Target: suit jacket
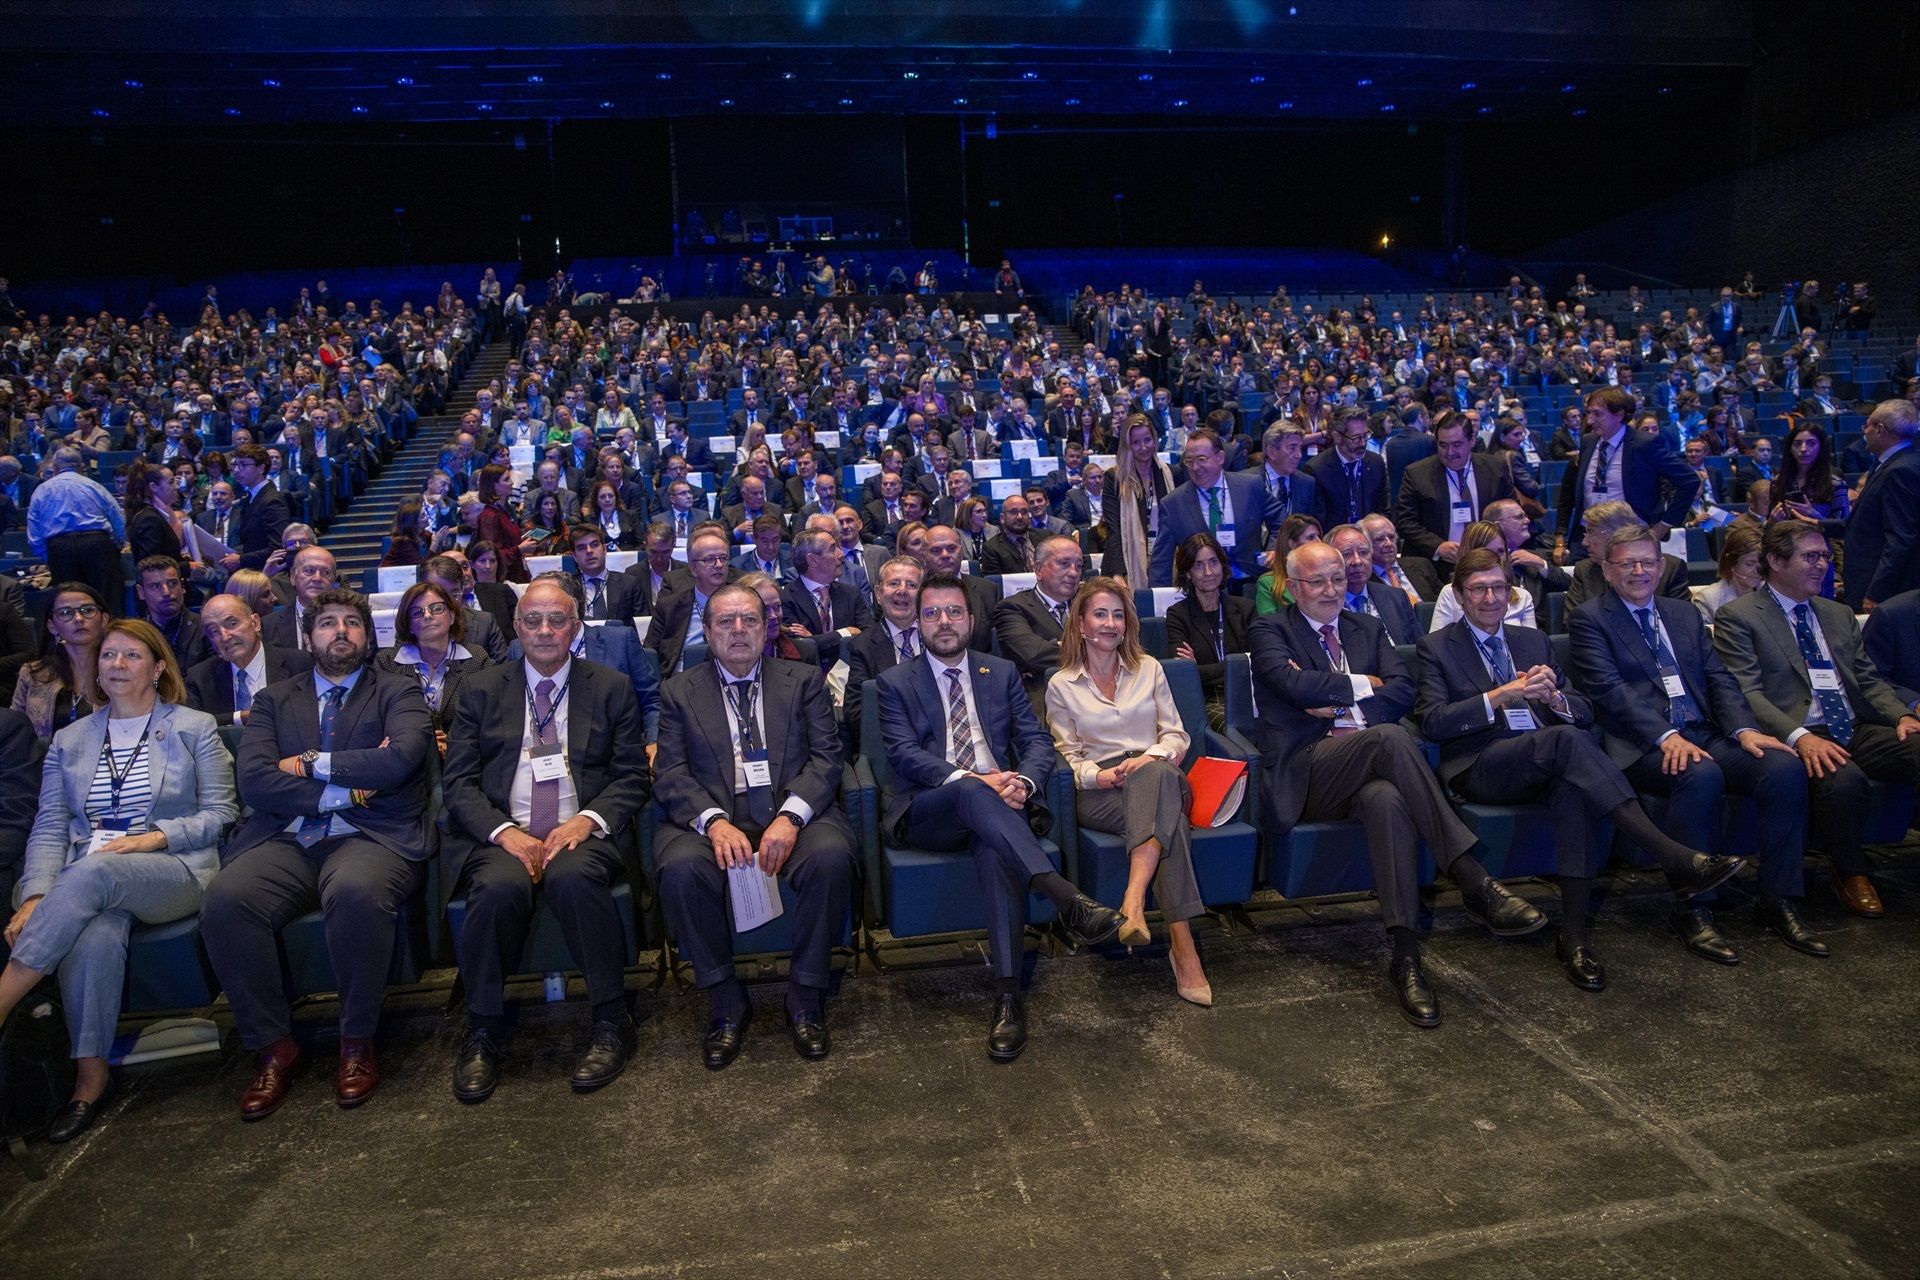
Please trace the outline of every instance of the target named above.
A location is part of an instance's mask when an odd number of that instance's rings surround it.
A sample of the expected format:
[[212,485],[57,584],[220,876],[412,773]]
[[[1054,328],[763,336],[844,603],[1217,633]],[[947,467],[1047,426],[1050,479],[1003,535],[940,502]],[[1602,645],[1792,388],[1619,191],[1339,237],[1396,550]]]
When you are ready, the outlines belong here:
[[[1314,479],[1320,498],[1319,516],[1325,528],[1350,521],[1352,494],[1347,471],[1336,450],[1328,449],[1315,456],[1305,469]],[[1370,451],[1362,459],[1361,483],[1358,495],[1358,514],[1363,517],[1371,513],[1389,514],[1386,463]]]
[[[895,838],[915,796],[942,785],[957,767],[947,757],[947,704],[944,685],[923,653],[910,662],[893,666],[876,682],[883,740],[891,777],[882,791],[881,830],[885,838]],[[1052,739],[1040,723],[1013,663],[977,652],[966,655],[979,728],[1000,769],[1013,768],[1032,783],[1030,798],[1043,798],[1056,758]]]
[[[1669,719],[1670,700],[1661,681],[1654,651],[1648,644],[1632,609],[1610,590],[1573,611],[1568,617],[1573,681],[1592,699],[1609,756],[1624,769],[1653,748],[1673,727]],[[1655,595],[1652,604],[1665,629],[1682,682],[1694,704],[1714,730],[1727,737],[1759,726],[1740,687],[1719,658],[1697,606]]]
[[[626,625],[635,617],[645,614],[642,584],[626,572],[606,570],[601,574],[604,597],[604,619]],[[583,576],[581,578],[583,594],[590,597]]]
[[[1659,523],[1680,528],[1700,486],[1699,478],[1660,433],[1627,429],[1621,444],[1621,494],[1612,496],[1626,500],[1648,525]],[[1570,545],[1583,533],[1583,515],[1587,490],[1587,474],[1600,441],[1590,432],[1582,437],[1578,458],[1570,463],[1563,475],[1558,502],[1558,525]]]
[[[876,615],[874,625],[842,646],[841,655],[849,665],[841,711],[842,740],[850,753],[857,745],[860,731],[865,684],[896,666],[899,660],[892,635],[883,617]],[[915,645],[917,651],[919,642],[916,636]]]
[[[700,814],[717,807],[731,816],[746,806],[734,790],[736,744],[730,735],[721,665],[712,661],[669,678],[664,685],[655,796],[669,825],[691,830]],[[828,824],[850,843],[853,836],[836,805],[844,757],[823,675],[810,664],[763,658],[761,706],[776,812],[789,797],[797,797],[813,809],[812,824]]]
[[[1468,623],[1463,619],[1422,637],[1417,646],[1420,659],[1419,693],[1415,714],[1425,738],[1440,745],[1439,775],[1446,784],[1470,767],[1481,751],[1494,742],[1526,731],[1508,728],[1505,716],[1498,711],[1489,722],[1482,697],[1496,687],[1480,656],[1478,645]],[[1502,634],[1515,673],[1553,661],[1549,636],[1535,628],[1503,625]],[[1564,671],[1556,670],[1556,685],[1566,697],[1575,727],[1588,728],[1594,723],[1593,707],[1586,697],[1571,687]],[[1567,722],[1544,702],[1528,701],[1536,723],[1543,727]]]
[[[776,567],[772,575],[777,583],[784,584],[792,577],[791,547],[784,543],[778,549]],[[760,570],[760,561],[756,549],[750,546],[733,558],[732,567],[744,573]]]
[[1846,548],[1845,599],[1857,612],[1868,598],[1878,603],[1920,586],[1920,447],[1911,444],[1876,465],[1869,474],[1847,527]]
[[[365,666],[337,714],[331,758],[330,784],[373,792],[367,804],[337,811],[364,836],[410,861],[424,861],[435,853],[435,834],[426,819],[428,795],[425,770],[428,753],[436,751],[430,715],[416,679],[378,671]],[[320,746],[319,702],[313,677],[309,675],[272,684],[257,697],[242,735],[236,771],[239,793],[249,812],[221,851],[222,866],[254,846],[277,836],[296,818],[318,816],[326,782],[280,771],[279,760]]]
[[[1287,478],[1285,503],[1276,494],[1269,490],[1268,499],[1269,505],[1268,520],[1271,528],[1278,528],[1289,517],[1296,514],[1304,515],[1319,519],[1321,515],[1321,501],[1318,486],[1312,475],[1302,468]],[[1265,489],[1267,485],[1267,468],[1262,464],[1239,473],[1254,480]]]
[[[622,620],[584,626],[576,656],[624,676],[631,687],[641,717],[644,742],[651,744],[657,739],[661,682],[657,658],[652,652],[641,645],[632,627]],[[517,637],[508,650],[506,665],[522,662],[525,653]]]
[[[1260,572],[1257,558],[1264,549],[1268,524],[1268,494],[1262,483],[1241,473],[1224,473],[1221,480],[1227,488],[1232,511],[1233,547],[1225,548],[1236,580],[1256,578]],[[1174,551],[1191,535],[1208,529],[1207,509],[1199,491],[1190,481],[1174,489],[1160,506],[1160,530],[1150,551],[1149,581],[1152,586],[1171,586]]]
[[274,551],[279,550],[286,525],[291,522],[291,513],[285,496],[268,484],[262,487],[257,496],[245,499],[235,505],[239,515],[238,524],[230,524],[227,545],[240,556],[240,567],[261,569]]
[[[150,805],[145,817],[148,828],[168,835],[168,852],[179,858],[204,887],[218,869],[218,846],[223,830],[237,815],[232,761],[210,716],[190,708],[162,702],[156,704],[148,747]],[[39,804],[26,845],[20,892],[22,898],[45,894],[63,868],[77,855],[83,855],[92,829],[84,810],[108,734],[108,711],[104,708],[54,733],[40,777]]]
[[[185,672],[188,705],[213,717],[219,726],[233,723],[233,667],[216,652]],[[302,650],[286,648],[263,642],[266,681],[269,685],[312,670],[313,662],[311,655]],[[253,690],[254,696],[258,700],[261,690]]]
[[[1788,618],[1765,586],[1722,606],[1714,618],[1714,644],[1722,660],[1741,687],[1762,730],[1783,740],[1803,725],[1813,698],[1808,670]],[[1909,710],[1866,655],[1854,613],[1840,602],[1814,597],[1811,602],[1813,617],[1829,650],[1856,724],[1894,725]]]
[[1415,686],[1379,619],[1343,610],[1334,624],[1351,674],[1378,676],[1382,682],[1370,697],[1356,703],[1350,679],[1335,671],[1313,624],[1292,604],[1255,620],[1251,633],[1251,663],[1256,683],[1258,714],[1256,729],[1261,756],[1262,828],[1281,835],[1298,822],[1307,800],[1311,748],[1331,732],[1333,721],[1308,714],[1313,707],[1358,706],[1369,727],[1397,723],[1414,705]]
[[[1418,557],[1403,557],[1397,562],[1424,601],[1435,601],[1442,587],[1446,584],[1436,563],[1431,560]],[[1376,566],[1375,580],[1384,582]]]
[[1202,684],[1210,697],[1224,693],[1225,660],[1216,656],[1222,642],[1226,654],[1250,653],[1250,632],[1257,613],[1252,600],[1222,593],[1221,601],[1222,615],[1219,634],[1190,594],[1173,602],[1166,612],[1168,653],[1175,654],[1182,643],[1191,645]]
[[1869,658],[1903,703],[1911,709],[1920,701],[1920,588],[1902,593],[1884,602],[1879,602],[1862,627],[1862,640]]
[[0,709],[0,788],[0,903],[12,906],[11,888],[21,869],[29,834],[35,823],[43,777],[41,765],[44,747],[28,717],[11,709]]
[[[494,829],[513,822],[510,797],[527,725],[528,689],[526,663],[517,661],[473,673],[464,681],[454,705],[443,777],[445,852],[450,883],[457,883],[461,868],[474,851],[487,845]],[[615,844],[652,795],[641,718],[629,683],[618,672],[577,658],[568,673],[566,758],[581,810],[599,815]]]
[[987,540],[977,568],[982,575],[1031,573],[1030,560],[1037,553],[1037,541],[1032,534],[1022,536],[1028,550],[1026,556],[1010,536],[1003,530]]
[[[1403,556],[1431,559],[1448,536],[1451,525],[1453,495],[1451,477],[1436,454],[1407,466],[1394,511],[1394,520],[1401,539]],[[1493,502],[1516,497],[1511,478],[1505,467],[1482,453],[1470,456],[1470,466],[1477,498],[1476,519]]]
[[1368,581],[1367,597],[1385,628],[1390,643],[1397,645],[1416,644],[1421,634],[1416,610],[1402,591],[1375,576]]
[[1063,630],[1035,589],[1027,589],[998,601],[993,607],[992,624],[1000,652],[1015,663],[1027,683],[1030,698],[1043,693],[1046,683],[1059,668],[1059,643]]
[[478,608],[490,618],[502,635],[514,635],[513,623],[518,598],[510,586],[504,583],[490,582],[476,582],[473,589]]
[[783,612],[785,619],[802,624],[816,640],[822,667],[831,666],[839,658],[843,638],[837,634],[841,628],[856,627],[863,633],[874,624],[864,596],[853,585],[843,580],[836,580],[829,589],[833,628],[823,627],[817,601],[804,579],[796,578],[782,588]]

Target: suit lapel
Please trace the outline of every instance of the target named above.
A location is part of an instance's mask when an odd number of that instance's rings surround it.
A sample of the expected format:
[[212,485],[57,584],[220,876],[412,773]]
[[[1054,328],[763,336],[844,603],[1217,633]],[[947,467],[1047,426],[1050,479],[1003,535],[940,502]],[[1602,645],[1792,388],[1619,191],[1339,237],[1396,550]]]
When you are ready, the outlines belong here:
[[[1773,641],[1786,655],[1803,682],[1810,684],[1810,673],[1791,624],[1786,615],[1769,595],[1765,600],[1765,607],[1757,611],[1762,618],[1761,627],[1766,630]],[[1768,589],[1763,585],[1759,590],[1764,592]]]
[[786,746],[791,717],[790,708],[793,701],[790,670],[784,664],[777,662],[762,662],[761,718],[766,728],[762,735],[774,784],[777,801],[788,777],[786,769]]
[[[1455,660],[1465,672],[1469,682],[1477,693],[1489,693],[1494,686],[1492,678],[1483,661],[1479,647],[1467,623],[1462,620],[1451,624],[1454,634],[1449,641],[1455,651]],[[1513,661],[1511,648],[1509,648],[1509,662]]]
[[1308,658],[1308,665],[1316,671],[1332,672],[1331,662],[1317,634],[1308,619],[1295,606],[1287,610],[1288,624],[1295,632],[1295,649]]
[[342,749],[362,715],[373,699],[376,674],[371,665],[361,667],[361,673],[341,708],[336,721],[334,737],[335,749]]
[[708,703],[699,716],[700,726],[724,775],[719,784],[724,794],[731,795],[733,783],[732,769],[735,762],[735,746],[728,729],[727,700],[723,686],[727,677],[718,662],[710,658],[706,664],[710,676],[693,682],[692,688],[698,698]]
[[153,739],[149,744],[149,779],[150,795],[155,801],[163,794],[171,751],[177,740],[173,732],[174,708],[172,704],[161,703],[156,706],[152,727]]
[[1657,657],[1649,646],[1631,610],[1623,600],[1609,592],[1603,605],[1611,625],[1627,650],[1635,656],[1650,679],[1658,684],[1660,680]]

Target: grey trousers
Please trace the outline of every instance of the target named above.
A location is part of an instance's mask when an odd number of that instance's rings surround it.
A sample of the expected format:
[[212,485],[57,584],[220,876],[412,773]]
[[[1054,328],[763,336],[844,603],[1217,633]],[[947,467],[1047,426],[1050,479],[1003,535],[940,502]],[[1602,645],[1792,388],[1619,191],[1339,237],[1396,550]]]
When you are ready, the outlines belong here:
[[1204,905],[1192,864],[1190,827],[1187,813],[1192,795],[1183,772],[1174,764],[1158,759],[1131,773],[1119,789],[1076,790],[1076,813],[1081,826],[1122,836],[1129,851],[1151,839],[1158,839],[1163,853],[1153,880],[1153,891],[1165,920],[1184,921],[1204,914]]
[[133,922],[162,923],[194,914],[202,900],[202,886],[181,860],[168,853],[90,854],[66,866],[40,901],[22,932],[11,959],[42,974],[57,969],[75,1058],[103,1058],[109,1055],[121,1009],[127,961],[128,939]]

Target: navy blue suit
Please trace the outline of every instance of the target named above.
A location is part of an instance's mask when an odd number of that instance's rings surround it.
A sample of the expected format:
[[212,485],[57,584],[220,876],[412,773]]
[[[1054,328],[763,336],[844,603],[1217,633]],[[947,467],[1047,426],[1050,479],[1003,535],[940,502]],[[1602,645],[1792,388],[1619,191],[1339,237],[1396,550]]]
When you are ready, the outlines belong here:
[[[1259,576],[1258,557],[1265,547],[1265,531],[1268,525],[1268,498],[1264,485],[1242,473],[1222,473],[1221,482],[1226,487],[1231,508],[1231,522],[1222,522],[1220,531],[1234,530],[1234,545],[1226,549],[1233,580],[1246,580]],[[1160,528],[1150,554],[1149,583],[1156,586],[1171,586],[1174,552],[1189,536],[1209,529],[1207,506],[1199,491],[1190,481],[1172,491],[1160,506]]]
[[1702,719],[1678,732],[1712,758],[1694,762],[1676,776],[1663,773],[1660,741],[1675,729],[1655,654],[1630,607],[1610,590],[1575,609],[1568,618],[1574,680],[1592,699],[1608,753],[1639,791],[1669,797],[1664,829],[1688,847],[1710,851],[1718,846],[1724,792],[1728,786],[1758,803],[1762,892],[1774,899],[1801,895],[1809,804],[1804,767],[1796,753],[1769,749],[1755,758],[1736,742],[1739,731],[1759,728],[1743,691],[1717,655],[1696,606],[1656,595],[1651,603],[1664,629],[1682,684]]
[[[948,780],[957,768],[949,756],[947,682],[924,652],[884,672],[875,682],[889,778],[883,788],[881,831],[884,839],[937,851],[970,851],[987,905],[989,946],[996,978],[1017,977],[1031,879],[1057,869],[1032,832],[1024,812],[1010,807],[982,780],[970,777]],[[1056,759],[1053,741],[1036,716],[1016,667],[1006,660],[968,650],[959,655],[982,735],[998,769],[1014,768],[1031,783],[1029,804],[1042,799]],[[989,761],[976,760],[976,772],[989,769]]]
[[1847,528],[1846,602],[1858,613],[1865,599],[1881,602],[1920,585],[1920,448],[1910,445],[1880,462],[1869,474]]
[[[1621,492],[1607,496],[1628,502],[1645,523],[1681,527],[1702,482],[1659,433],[1627,430],[1621,440]],[[1591,433],[1583,436],[1578,457],[1568,467],[1563,476],[1558,502],[1558,529],[1564,532],[1569,548],[1575,545],[1583,532],[1583,516],[1588,488],[1587,476],[1600,440]],[[1663,503],[1662,481],[1670,488]]]
[[1920,590],[1915,588],[1879,602],[1862,627],[1862,643],[1868,657],[1897,696],[1911,710],[1920,700]]
[[1276,528],[1292,515],[1298,514],[1319,518],[1321,513],[1319,489],[1313,477],[1302,468],[1284,481],[1285,496],[1284,501],[1278,491],[1279,481],[1269,486],[1269,474],[1265,464],[1239,473],[1254,480],[1267,490],[1269,505],[1268,519],[1270,527]]
[[1320,494],[1319,516],[1325,528],[1356,521],[1371,513],[1390,514],[1387,496],[1387,469],[1384,461],[1370,451],[1362,457],[1360,484],[1357,491],[1351,483],[1346,463],[1333,448],[1316,455],[1307,468],[1315,482]]

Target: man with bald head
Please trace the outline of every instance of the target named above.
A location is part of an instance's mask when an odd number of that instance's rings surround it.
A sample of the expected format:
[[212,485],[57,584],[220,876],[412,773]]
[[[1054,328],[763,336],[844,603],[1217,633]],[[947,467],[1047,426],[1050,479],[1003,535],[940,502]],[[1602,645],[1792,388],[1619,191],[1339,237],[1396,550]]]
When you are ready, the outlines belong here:
[[221,593],[204,602],[198,622],[212,653],[184,673],[188,704],[214,717],[219,724],[244,723],[254,697],[268,685],[311,670],[313,657],[303,650],[270,644],[263,639],[261,621],[250,605],[235,596]]
[[1892,399],[1879,403],[1868,416],[1861,441],[1875,459],[1855,501],[1846,537],[1845,600],[1857,612],[1869,612],[1880,602],[1920,586],[1920,452],[1913,448],[1920,412],[1911,400]]
[[283,648],[305,649],[306,640],[305,615],[319,594],[336,586],[337,571],[335,558],[329,549],[317,545],[308,545],[296,550],[289,562],[289,574],[294,592],[292,604],[269,615],[263,624],[263,634],[268,642]]

